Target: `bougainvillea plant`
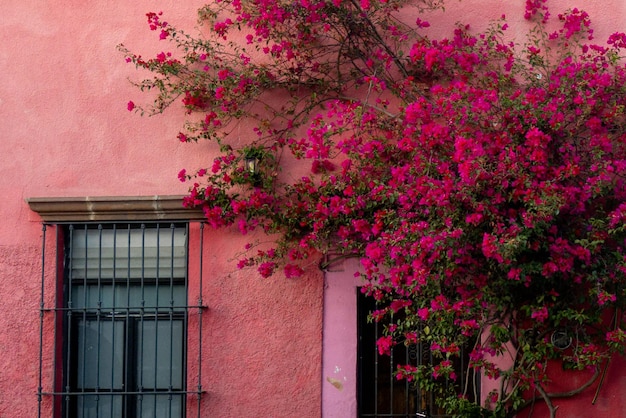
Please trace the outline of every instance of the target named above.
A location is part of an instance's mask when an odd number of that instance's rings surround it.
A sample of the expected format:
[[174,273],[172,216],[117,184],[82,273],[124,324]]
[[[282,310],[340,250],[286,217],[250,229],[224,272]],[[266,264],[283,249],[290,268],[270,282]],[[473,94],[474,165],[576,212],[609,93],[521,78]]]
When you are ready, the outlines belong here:
[[[460,25],[444,39],[429,38],[427,15],[445,21],[441,2],[418,0],[221,0],[200,9],[201,34],[193,37],[169,25],[159,13],[148,13],[149,27],[172,49],[147,60],[121,47],[129,62],[150,71],[150,77],[136,85],[154,93],[154,103],[146,108],[129,103],[128,108],[157,114],[174,103],[188,113],[188,122],[177,138],[182,142],[215,141],[221,151],[205,167],[178,175],[192,185],[184,205],[201,207],[213,227],[237,227],[244,233],[256,229],[272,235],[275,245],[260,249],[251,244],[239,267],[256,267],[265,278],[281,268],[287,278],[303,273],[304,260],[324,254],[361,258],[364,291],[378,300],[381,308],[371,315],[375,321],[402,311],[377,346],[382,353],[399,344],[428,344],[436,362],[419,366],[400,365],[396,375],[435,392],[445,410],[458,416],[510,417],[539,400],[547,404],[551,417],[557,416],[553,398],[575,395],[596,381],[612,356],[623,351],[626,341],[622,311],[626,297],[626,68],[621,58],[626,42],[626,34],[614,33],[607,42],[595,43],[588,13],[576,8],[551,17],[545,0],[526,1],[527,38],[514,44],[508,37],[505,16],[481,33]],[[483,404],[467,394],[474,389],[456,379],[451,363],[462,347],[469,347],[469,370],[500,383]],[[556,361],[567,369],[589,374],[589,382],[567,393],[552,393],[548,366]],[[307,172],[295,179],[280,171],[286,162],[306,162]],[[254,139],[239,147],[242,122]]]

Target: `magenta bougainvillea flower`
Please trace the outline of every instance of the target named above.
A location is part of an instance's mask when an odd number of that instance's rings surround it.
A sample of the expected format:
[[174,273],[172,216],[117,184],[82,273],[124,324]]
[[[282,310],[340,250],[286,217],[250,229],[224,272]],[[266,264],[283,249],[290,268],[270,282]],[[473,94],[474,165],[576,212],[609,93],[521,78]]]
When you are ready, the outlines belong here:
[[[460,24],[445,37],[431,40],[423,31],[446,20],[393,20],[400,8],[417,7],[417,13],[440,2],[394,0],[353,2],[320,0],[293,2],[221,0],[199,10],[207,38],[189,36],[163,21],[161,12],[147,14],[149,28],[175,47],[148,60],[125,50],[127,60],[155,75],[137,86],[157,91],[153,107],[140,110],[158,113],[176,103],[190,118],[177,139],[182,142],[215,141],[221,154],[210,156],[204,168],[179,172],[179,180],[192,183],[184,205],[202,208],[210,226],[268,233],[274,242],[269,250],[250,243],[239,268],[255,267],[263,278],[276,274],[297,279],[310,264],[306,260],[328,254],[359,258],[364,291],[380,304],[371,319],[381,322],[393,314],[396,321],[376,343],[380,354],[388,354],[395,344],[426,344],[434,360],[424,365],[400,365],[395,376],[431,389],[438,384],[449,414],[483,407],[457,394],[461,386],[453,360],[467,346],[470,360],[468,372],[503,380],[510,393],[491,397],[499,417],[511,416],[540,398],[557,414],[543,388],[550,379],[548,363],[556,358],[571,370],[593,370],[596,377],[605,359],[625,349],[622,312],[626,301],[626,103],[625,33],[614,33],[605,43],[593,40],[592,17],[578,8],[550,16],[547,0],[526,0],[527,42],[517,45],[506,41],[507,19],[503,16],[482,34]],[[549,336],[565,329],[580,340],[568,351],[560,351]],[[497,355],[514,351],[514,365],[500,370]],[[284,162],[303,168],[299,175],[281,172]],[[241,144],[240,128],[252,125],[249,142]]]

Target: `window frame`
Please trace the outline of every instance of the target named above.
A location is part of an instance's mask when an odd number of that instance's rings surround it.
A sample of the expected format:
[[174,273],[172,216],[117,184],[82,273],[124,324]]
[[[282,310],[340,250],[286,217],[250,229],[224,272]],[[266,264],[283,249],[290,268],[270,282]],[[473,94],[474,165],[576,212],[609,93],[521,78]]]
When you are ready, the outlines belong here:
[[[64,289],[63,302],[64,318],[63,339],[64,361],[63,384],[65,401],[62,406],[61,416],[84,416],[85,404],[94,397],[101,406],[96,409],[118,406],[120,412],[103,415],[136,418],[144,406],[143,399],[154,398],[154,408],[157,409],[157,400],[168,394],[170,415],[174,418],[184,416],[186,385],[185,371],[186,366],[187,292],[187,271],[188,225],[184,223],[126,223],[112,222],[108,223],[72,223],[63,227],[64,243]],[[159,338],[163,324],[169,318],[170,334],[174,334],[174,324],[182,321],[180,355],[175,364],[171,357],[169,386],[154,382],[155,388],[143,383],[143,371],[137,370],[147,353],[135,343],[144,337],[145,327],[155,326],[154,339],[155,347],[168,342]],[[111,337],[111,368],[111,381],[102,380],[102,375],[110,372],[100,366],[109,356],[100,351],[106,348],[107,337]],[[150,260],[148,252],[152,243],[159,259],[153,261],[157,267],[153,274],[148,267]],[[174,274],[174,261],[178,251],[184,251],[184,273],[179,267]],[[184,303],[174,302],[174,287],[184,286]],[[96,340],[89,342],[87,331],[94,323],[99,331]],[[169,306],[163,303],[162,293],[169,286],[171,295]],[[126,300],[116,301],[116,284],[123,293],[126,288]],[[140,278],[131,266],[133,259],[141,261]],[[95,346],[95,354],[87,355],[86,345]],[[114,264],[127,260],[127,269],[119,268]],[[173,381],[174,366],[180,369],[180,376]],[[170,337],[169,351],[173,354],[175,341]],[[113,356],[122,358],[121,363],[114,367]],[[150,291],[154,291],[155,303],[148,302]],[[128,272],[116,277],[117,269]],[[140,249],[140,255],[131,255],[131,251]],[[111,301],[107,301],[107,291],[111,291]],[[151,243],[149,237],[156,234],[156,239]],[[180,409],[182,415],[170,414]],[[180,242],[173,244],[177,233]],[[113,251],[107,257],[106,250]],[[98,297],[93,300],[94,290]],[[107,266],[113,270],[108,274]],[[156,365],[158,348],[154,360]],[[113,327],[105,331],[109,324]],[[171,267],[166,264],[169,258]],[[105,242],[112,237],[112,242]]]
[[[63,231],[69,224],[101,224],[116,223],[129,224],[140,223],[149,224],[162,223],[184,225],[188,232],[185,243],[187,254],[193,253],[193,267],[188,260],[186,276],[194,273],[191,282],[185,277],[187,298],[184,308],[183,332],[184,338],[183,351],[182,389],[176,392],[183,397],[183,417],[201,416],[201,399],[206,392],[202,386],[202,315],[208,308],[203,301],[202,275],[203,267],[204,218],[201,211],[183,208],[181,196],[132,197],[31,198],[26,200],[32,210],[42,218],[42,235],[39,356],[38,395],[38,417],[48,416],[61,417],[67,416],[69,409],[63,406],[69,391],[68,381],[65,377],[64,350],[64,332],[70,329],[66,318],[67,310],[64,306],[65,294],[64,236]],[[188,366],[190,362],[198,363],[192,366],[193,373]],[[193,316],[191,323],[188,319]]]

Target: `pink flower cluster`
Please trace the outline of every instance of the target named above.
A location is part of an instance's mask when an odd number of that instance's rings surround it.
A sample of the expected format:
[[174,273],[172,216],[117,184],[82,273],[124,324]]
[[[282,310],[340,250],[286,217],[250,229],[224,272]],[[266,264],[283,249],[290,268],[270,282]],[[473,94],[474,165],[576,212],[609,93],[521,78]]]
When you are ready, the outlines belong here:
[[[550,335],[553,329],[576,326],[587,344],[570,357],[578,367],[592,366],[624,346],[622,327],[608,329],[609,310],[624,306],[626,290],[626,105],[626,67],[618,58],[626,47],[626,34],[614,33],[605,45],[593,44],[590,16],[578,8],[557,15],[557,29],[549,34],[544,24],[550,17],[545,0],[526,0],[525,17],[538,25],[522,49],[502,40],[507,26],[504,16],[490,32],[474,33],[468,25],[460,25],[448,37],[434,40],[417,34],[431,24],[418,18],[413,26],[390,25],[388,17],[397,12],[398,2],[373,0],[356,2],[313,0],[294,2],[221,0],[204,11],[212,19],[208,28],[220,42],[208,43],[181,35],[154,13],[148,14],[150,28],[176,44],[183,57],[180,62],[164,51],[149,61],[131,54],[128,60],[157,74],[153,87],[158,89],[157,110],[181,99],[187,113],[198,112],[178,139],[182,142],[215,141],[222,153],[197,172],[180,171],[179,180],[193,182],[184,205],[202,208],[208,222],[215,227],[236,227],[243,235],[257,229],[276,237],[275,248],[259,252],[239,261],[239,267],[256,267],[263,278],[280,271],[288,279],[304,275],[303,260],[330,251],[361,259],[364,290],[384,306],[371,315],[377,321],[393,315],[397,322],[376,342],[379,354],[389,354],[396,344],[427,344],[434,359],[429,372],[435,380],[455,380],[454,358],[468,345],[471,365],[491,377],[515,380],[509,387],[531,388],[546,377],[543,364],[553,348],[541,335]],[[532,358],[503,374],[490,359],[514,343],[520,359]],[[254,141],[240,150],[228,134],[241,119],[259,121],[250,134]],[[297,176],[280,172],[282,160],[302,161],[309,171]],[[407,365],[399,367],[395,377],[411,380],[421,371]],[[272,107],[267,93],[292,98]],[[250,170],[245,159],[255,156],[259,171]],[[261,58],[247,52],[256,47]]]

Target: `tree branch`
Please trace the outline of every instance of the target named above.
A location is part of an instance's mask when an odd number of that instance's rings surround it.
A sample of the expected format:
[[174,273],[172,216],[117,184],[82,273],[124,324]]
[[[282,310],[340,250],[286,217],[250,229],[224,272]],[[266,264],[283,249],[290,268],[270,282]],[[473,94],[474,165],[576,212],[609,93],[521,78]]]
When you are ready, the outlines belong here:
[[550,413],[550,418],[555,418],[556,416],[556,411],[558,407],[555,407],[552,402],[550,396],[548,395],[540,384],[536,384],[536,390],[540,393],[548,408]]
[[537,385],[537,389],[541,396],[535,396],[525,402],[518,408],[511,412],[513,416],[538,400],[544,400],[550,409],[551,413],[550,417],[553,418],[552,410],[556,411],[556,408],[552,404],[551,399],[566,398],[572,397],[582,392],[593,384],[600,374],[600,369],[596,366],[594,373],[590,379],[578,388],[564,392],[547,393],[544,389]]

